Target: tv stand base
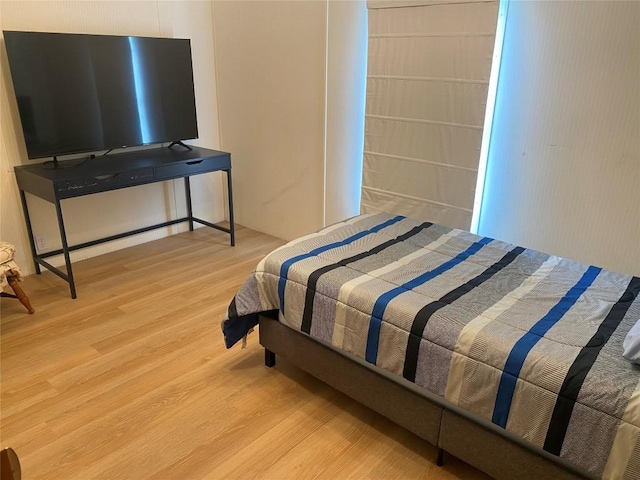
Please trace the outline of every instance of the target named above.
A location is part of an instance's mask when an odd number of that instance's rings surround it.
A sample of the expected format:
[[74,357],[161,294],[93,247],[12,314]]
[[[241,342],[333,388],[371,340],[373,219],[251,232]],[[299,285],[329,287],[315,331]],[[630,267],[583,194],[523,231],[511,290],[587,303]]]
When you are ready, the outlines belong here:
[[186,144],[185,144],[181,141],[175,141],[168,145],[167,149],[168,148],[172,148],[174,146],[178,145],[183,147],[189,150],[192,150],[192,147]]

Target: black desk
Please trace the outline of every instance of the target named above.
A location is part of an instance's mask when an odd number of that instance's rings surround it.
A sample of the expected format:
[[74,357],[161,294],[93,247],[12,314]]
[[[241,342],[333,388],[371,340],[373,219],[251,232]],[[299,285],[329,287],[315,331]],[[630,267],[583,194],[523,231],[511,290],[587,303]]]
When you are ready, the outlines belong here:
[[[230,233],[231,246],[235,245],[232,192],[231,161],[229,153],[195,147],[190,150],[178,146],[174,148],[165,147],[91,158],[80,164],[76,160],[61,162],[59,169],[41,164],[20,166],[15,168],[35,269],[39,275],[41,265],[69,283],[72,298],[77,298],[69,252],[106,242],[187,221],[191,231],[195,222]],[[184,177],[187,208],[187,216],[166,222],[72,246],[68,246],[60,201],[65,199],[168,180]],[[189,176],[224,170],[227,174],[228,190],[228,201],[230,229],[193,217]],[[35,245],[25,192],[55,204],[63,249],[38,254]],[[49,257],[61,254],[65,255],[66,273],[45,261]]]

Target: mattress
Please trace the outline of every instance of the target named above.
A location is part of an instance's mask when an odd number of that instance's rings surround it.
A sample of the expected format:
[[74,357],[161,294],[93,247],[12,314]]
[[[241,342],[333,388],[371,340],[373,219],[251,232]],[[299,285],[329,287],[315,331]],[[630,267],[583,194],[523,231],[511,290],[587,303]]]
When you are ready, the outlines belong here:
[[640,317],[640,279],[447,227],[388,214],[361,215],[288,243],[265,257],[234,298],[222,325],[227,348],[243,338],[257,323],[259,313],[278,312],[294,323],[289,326],[406,380],[523,440],[533,448],[544,450],[599,478],[636,478],[640,471],[640,368],[622,357],[622,345],[626,334]]

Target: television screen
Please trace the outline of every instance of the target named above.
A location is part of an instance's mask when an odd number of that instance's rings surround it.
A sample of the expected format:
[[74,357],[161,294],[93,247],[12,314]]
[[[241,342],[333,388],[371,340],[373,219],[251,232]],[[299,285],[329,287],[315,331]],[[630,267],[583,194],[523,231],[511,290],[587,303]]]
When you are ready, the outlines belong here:
[[12,79],[29,159],[191,139],[198,137],[190,44],[188,39],[4,31],[4,37]]

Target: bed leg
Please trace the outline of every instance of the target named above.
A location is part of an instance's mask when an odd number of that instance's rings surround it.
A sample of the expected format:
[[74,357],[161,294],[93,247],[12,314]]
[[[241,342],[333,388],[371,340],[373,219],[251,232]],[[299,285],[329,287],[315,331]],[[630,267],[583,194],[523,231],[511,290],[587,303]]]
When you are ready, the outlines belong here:
[[271,367],[275,366],[276,362],[276,357],[275,353],[265,348],[265,364],[267,367]]
[[443,465],[444,454],[444,450],[442,448],[438,448],[436,463],[437,466],[440,467]]

